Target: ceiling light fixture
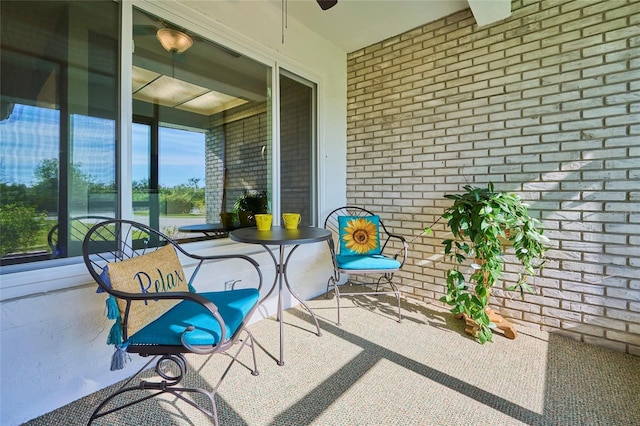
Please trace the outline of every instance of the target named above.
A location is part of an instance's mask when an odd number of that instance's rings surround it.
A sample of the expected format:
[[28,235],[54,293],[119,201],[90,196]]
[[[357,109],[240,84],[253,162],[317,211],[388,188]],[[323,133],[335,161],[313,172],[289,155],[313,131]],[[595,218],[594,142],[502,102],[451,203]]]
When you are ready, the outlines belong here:
[[186,34],[180,31],[168,28],[163,28],[158,30],[156,34],[157,38],[165,50],[179,54],[184,52],[193,45],[193,40]]

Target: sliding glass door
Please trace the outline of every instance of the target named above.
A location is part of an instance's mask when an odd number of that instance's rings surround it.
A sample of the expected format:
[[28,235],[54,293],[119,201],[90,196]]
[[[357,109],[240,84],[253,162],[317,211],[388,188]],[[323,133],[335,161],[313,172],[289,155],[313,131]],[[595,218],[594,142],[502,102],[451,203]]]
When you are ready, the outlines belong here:
[[316,196],[315,121],[315,84],[287,71],[281,69],[279,78],[280,90],[280,186],[281,212],[288,212],[301,213],[301,225],[315,225]]

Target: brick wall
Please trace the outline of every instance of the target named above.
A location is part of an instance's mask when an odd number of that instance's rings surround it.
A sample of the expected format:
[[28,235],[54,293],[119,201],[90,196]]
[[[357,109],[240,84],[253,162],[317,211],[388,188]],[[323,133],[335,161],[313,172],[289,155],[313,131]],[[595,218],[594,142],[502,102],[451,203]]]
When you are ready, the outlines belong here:
[[[432,224],[450,203],[442,195],[460,192],[465,183],[483,185],[492,180],[498,189],[519,193],[531,206],[531,213],[541,219],[551,243],[547,265],[541,276],[532,281],[536,292],[522,299],[498,287],[492,302],[506,317],[590,343],[640,355],[640,1],[536,1],[515,0],[510,19],[478,29],[469,9],[352,53],[348,55],[348,114],[347,201],[376,210],[393,230],[411,239],[411,258],[400,278],[405,295],[434,302],[445,292],[444,274],[450,265],[443,258],[440,243],[446,231],[439,222],[432,237],[421,235],[423,228]],[[514,264],[507,263],[505,279],[514,278]]]
[[211,120],[211,128],[206,135],[206,147],[205,151],[206,165],[206,218],[208,223],[218,223],[222,204],[222,191],[224,167],[226,163],[226,212],[232,212],[235,200],[241,196],[245,190],[251,193],[258,193],[269,190],[268,160],[267,148],[270,148],[266,102],[256,102],[243,105],[213,116]]

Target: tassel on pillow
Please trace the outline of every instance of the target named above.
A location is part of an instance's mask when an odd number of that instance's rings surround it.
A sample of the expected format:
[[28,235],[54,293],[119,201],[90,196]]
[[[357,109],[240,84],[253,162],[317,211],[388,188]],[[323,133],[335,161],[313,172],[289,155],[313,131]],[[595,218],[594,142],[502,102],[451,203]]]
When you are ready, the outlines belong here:
[[[105,266],[102,271],[100,275],[102,282],[110,288],[111,288],[111,284],[109,278],[108,270],[108,266]],[[103,293],[106,291],[99,285],[98,284],[96,291],[96,293]]]
[[107,317],[109,319],[114,320],[120,317],[120,314],[118,306],[116,301],[112,294],[106,299],[106,303]]
[[130,358],[126,351],[128,343],[124,343],[122,344],[118,344],[112,356],[111,365],[110,370],[113,371],[123,369],[126,363],[127,359],[130,360]]
[[122,328],[120,317],[118,316],[110,331],[109,336],[108,334],[107,344],[121,345],[123,343]]

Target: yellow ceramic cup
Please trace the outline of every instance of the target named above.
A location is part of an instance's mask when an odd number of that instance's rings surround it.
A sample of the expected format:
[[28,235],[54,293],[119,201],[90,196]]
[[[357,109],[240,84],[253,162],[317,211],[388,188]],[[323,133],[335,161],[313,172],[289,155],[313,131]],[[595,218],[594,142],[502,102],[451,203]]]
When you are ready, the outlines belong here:
[[256,225],[258,230],[261,231],[267,231],[271,229],[273,218],[272,214],[255,214]]
[[299,213],[284,213],[282,216],[284,223],[285,230],[286,229],[297,229],[299,224],[301,220],[301,217]]

